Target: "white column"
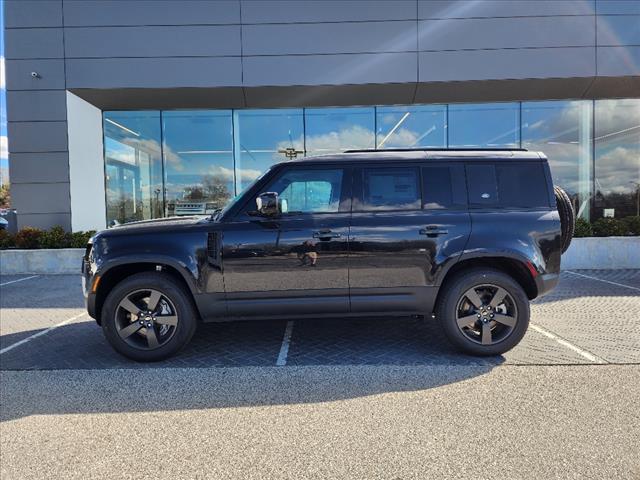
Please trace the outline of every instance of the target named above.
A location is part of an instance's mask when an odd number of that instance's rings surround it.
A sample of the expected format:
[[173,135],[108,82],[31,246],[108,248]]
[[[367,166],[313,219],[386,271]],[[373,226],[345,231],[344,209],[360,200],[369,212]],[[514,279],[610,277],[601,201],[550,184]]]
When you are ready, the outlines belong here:
[[69,164],[71,207],[71,223],[73,231],[100,230],[106,228],[105,169],[104,170],[102,111],[72,93],[67,92],[67,112]]

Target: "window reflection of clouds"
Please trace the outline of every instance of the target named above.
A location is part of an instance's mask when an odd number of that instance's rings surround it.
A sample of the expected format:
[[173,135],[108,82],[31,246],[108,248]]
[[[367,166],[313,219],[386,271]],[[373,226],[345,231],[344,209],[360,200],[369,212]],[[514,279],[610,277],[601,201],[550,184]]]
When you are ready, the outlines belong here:
[[520,142],[519,103],[494,103],[490,104],[455,104],[449,106],[449,147],[482,147],[486,148],[495,147],[518,147]]
[[362,149],[375,147],[374,122],[374,107],[357,107],[355,108],[313,108],[305,109],[306,143],[306,150],[308,155],[314,155],[334,153],[338,153],[348,149]]
[[[549,159],[554,182],[566,188],[583,217],[601,217],[603,208],[616,208],[616,216],[636,213],[638,186],[640,182],[640,99],[613,100],[547,101],[514,103],[468,104],[251,110],[134,111],[104,112],[104,138],[108,220],[128,221],[172,214],[171,209],[162,212],[163,163],[167,205],[192,197],[210,200],[215,196],[223,204],[273,164],[288,159],[283,150],[295,151],[296,156],[326,154],[361,148],[396,148],[515,147],[519,146],[544,152]],[[595,162],[590,161],[595,150]]]
[[625,100],[604,100],[596,101],[595,108],[595,153],[596,157],[595,168],[595,209],[600,216],[603,208],[614,209],[614,217],[640,214],[640,99],[627,99]]
[[522,146],[530,150],[544,152],[548,158],[554,183],[565,189],[573,200],[575,210],[588,219],[590,214],[589,204],[591,197],[591,141],[590,136],[592,101],[547,101],[543,102],[522,102]]
[[377,107],[377,120],[376,145],[378,149],[392,148],[445,147],[447,142],[446,121],[446,105],[434,105],[432,106],[407,106]]

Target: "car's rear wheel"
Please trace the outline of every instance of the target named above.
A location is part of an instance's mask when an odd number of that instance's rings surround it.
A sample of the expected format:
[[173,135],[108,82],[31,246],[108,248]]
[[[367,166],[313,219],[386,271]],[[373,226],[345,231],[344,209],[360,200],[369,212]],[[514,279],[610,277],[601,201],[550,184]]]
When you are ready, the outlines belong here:
[[460,273],[444,286],[445,290],[437,305],[436,316],[448,340],[456,347],[466,353],[477,355],[496,355],[504,353],[518,344],[526,332],[529,321],[529,301],[523,289],[513,278],[498,270],[473,270]]
[[102,328],[107,339],[114,349],[123,355],[137,361],[158,361],[173,355],[189,342],[197,325],[196,313],[190,294],[172,276],[159,272],[147,272],[134,275],[117,284],[106,298],[102,311]]

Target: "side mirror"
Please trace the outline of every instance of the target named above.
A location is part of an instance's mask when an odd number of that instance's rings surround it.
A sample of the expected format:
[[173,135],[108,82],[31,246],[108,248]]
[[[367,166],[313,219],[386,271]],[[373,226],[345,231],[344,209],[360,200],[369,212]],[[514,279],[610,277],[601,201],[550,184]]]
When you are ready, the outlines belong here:
[[281,214],[280,202],[277,192],[264,192],[259,195],[256,199],[256,203],[257,211],[260,215],[267,216],[276,216]]

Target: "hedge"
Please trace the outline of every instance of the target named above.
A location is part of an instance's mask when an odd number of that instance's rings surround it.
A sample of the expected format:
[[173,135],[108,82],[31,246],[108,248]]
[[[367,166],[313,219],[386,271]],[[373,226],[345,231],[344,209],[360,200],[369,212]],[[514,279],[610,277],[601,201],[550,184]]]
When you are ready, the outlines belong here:
[[31,227],[25,227],[19,230],[17,234],[13,235],[5,230],[0,230],[0,249],[18,248],[21,249],[35,249],[44,248],[49,249],[72,248],[84,248],[91,237],[96,233],[95,231],[67,232],[60,226],[56,226],[48,230],[42,230]]

